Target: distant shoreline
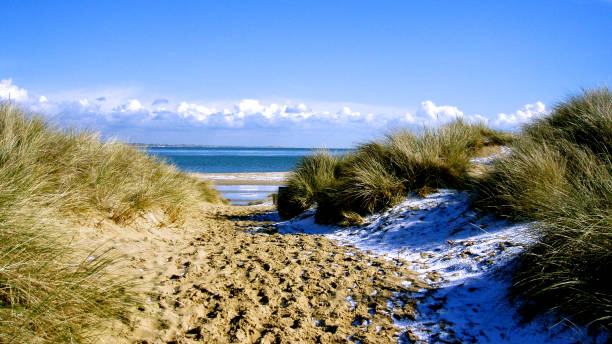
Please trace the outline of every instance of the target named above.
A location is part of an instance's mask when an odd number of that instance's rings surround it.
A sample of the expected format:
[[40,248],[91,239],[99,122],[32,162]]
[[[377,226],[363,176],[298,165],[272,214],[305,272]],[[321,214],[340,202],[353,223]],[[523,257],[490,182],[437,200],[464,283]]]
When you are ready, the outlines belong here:
[[354,150],[354,148],[344,147],[297,147],[275,146],[243,146],[221,145],[208,145],[186,144],[157,144],[135,143],[125,143],[132,146],[140,147],[159,148],[217,148],[248,149],[293,149],[300,150],[298,149],[309,150],[325,149],[338,150]]

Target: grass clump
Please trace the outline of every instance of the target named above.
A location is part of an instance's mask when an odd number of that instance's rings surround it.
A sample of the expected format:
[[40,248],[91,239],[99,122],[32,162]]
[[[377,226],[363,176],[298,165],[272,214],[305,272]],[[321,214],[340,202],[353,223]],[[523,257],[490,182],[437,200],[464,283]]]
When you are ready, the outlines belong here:
[[[130,282],[108,273],[108,269],[113,266],[113,261],[107,252],[90,252],[91,256],[75,254],[76,249],[67,242],[68,238],[51,224],[43,225],[38,219],[22,218],[16,223],[7,223],[2,215],[2,227],[0,234],[0,343],[42,343],[95,342],[95,335],[101,331],[104,324],[108,324],[113,320],[121,321],[125,318],[132,303],[131,293],[126,289]],[[96,257],[89,261],[87,257]]]
[[302,213],[315,204],[317,194],[335,183],[335,173],[339,161],[337,157],[324,150],[321,150],[310,156],[305,157],[299,162],[289,178],[286,187],[280,189],[277,198],[277,207],[280,216],[284,218],[292,218]]
[[418,191],[421,193],[442,187],[460,187],[464,184],[472,165],[470,159],[484,147],[509,143],[513,139],[511,135],[495,131],[482,124],[471,124],[458,120],[437,129],[427,129],[420,133],[416,133],[406,130],[401,130],[390,133],[382,140],[370,142],[358,146],[354,152],[342,157],[333,157],[326,153],[319,153],[304,159],[296,168],[286,187],[279,195],[278,203],[279,215],[290,219],[316,204],[317,210],[315,217],[315,222],[328,224],[345,223],[353,223],[362,216],[381,211],[398,203],[409,193]]
[[[405,194],[403,180],[388,169],[389,163],[386,151],[387,147],[378,143],[360,146],[354,155],[349,157],[347,162],[341,170],[342,174],[335,193],[336,203],[329,208],[329,212],[341,214],[351,212],[362,215],[369,214],[379,211],[398,203]],[[336,222],[344,217],[327,216],[332,222]]]
[[520,138],[514,143],[512,153],[508,158],[496,161],[493,171],[477,185],[479,197],[476,203],[479,207],[492,210],[510,218],[535,220],[541,225],[541,235],[537,244],[523,255],[520,266],[514,277],[515,283],[513,290],[531,302],[527,303],[530,311],[558,310],[580,323],[611,328],[612,318],[612,209],[612,92],[605,88],[585,92],[555,106],[549,115],[525,127]]
[[72,240],[71,223],[76,224],[78,215],[104,216],[118,223],[128,222],[142,212],[155,209],[163,212],[167,223],[180,221],[198,201],[218,201],[220,197],[209,185],[196,180],[132,147],[117,143],[101,143],[97,136],[89,133],[57,130],[47,125],[43,120],[30,116],[21,109],[3,102],[0,106],[0,343],[12,343],[94,342],[97,331],[109,320],[124,318],[131,300],[126,281],[112,275],[113,258],[108,252],[85,252]]

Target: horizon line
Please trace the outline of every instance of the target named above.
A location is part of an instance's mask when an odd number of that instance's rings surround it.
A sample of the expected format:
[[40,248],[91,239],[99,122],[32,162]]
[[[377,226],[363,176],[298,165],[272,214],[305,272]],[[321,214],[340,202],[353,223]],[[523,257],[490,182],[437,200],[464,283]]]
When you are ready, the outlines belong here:
[[125,143],[132,146],[151,147],[157,147],[164,148],[162,147],[175,148],[249,148],[272,149],[309,149],[313,150],[320,149],[336,149],[349,150],[355,148],[345,147],[299,147],[277,146],[257,146],[235,145],[213,145],[191,144],[165,144],[143,143]]

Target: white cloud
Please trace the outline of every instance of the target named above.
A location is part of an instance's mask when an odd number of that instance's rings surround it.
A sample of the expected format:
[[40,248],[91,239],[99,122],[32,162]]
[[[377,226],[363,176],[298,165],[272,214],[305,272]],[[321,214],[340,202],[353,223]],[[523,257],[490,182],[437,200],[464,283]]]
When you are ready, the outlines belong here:
[[466,115],[458,107],[446,105],[437,106],[434,102],[428,100],[421,103],[421,105],[414,114],[406,113],[402,120],[409,124],[432,126],[438,126],[452,121],[458,119],[462,119],[471,123],[488,123],[488,119],[480,114]]
[[487,124],[489,120],[485,117],[479,114],[473,114],[475,115],[468,116],[470,122],[482,123]]
[[259,112],[263,112],[266,108],[260,104],[258,100],[250,99],[245,99],[235,106],[235,107],[237,111],[246,114],[254,114]]
[[177,113],[184,118],[193,118],[199,121],[206,121],[211,114],[215,112],[215,109],[210,109],[205,106],[194,104],[190,104],[186,102],[181,102],[177,109]]
[[421,103],[421,106],[417,112],[417,116],[427,118],[431,121],[439,122],[442,123],[451,121],[457,118],[461,118],[465,115],[457,107],[451,106],[436,106],[433,102],[428,100]]
[[12,78],[7,78],[9,79],[4,79],[0,81],[0,100],[13,100],[19,102],[24,102],[28,100],[28,92],[24,89],[18,87],[12,84]]
[[502,113],[498,114],[497,119],[492,123],[496,127],[507,129],[514,129],[519,127],[524,124],[525,124],[542,115],[546,114],[545,104],[539,101],[534,104],[527,104],[522,108],[513,113],[509,114]]
[[124,112],[136,112],[144,109],[144,108],[140,102],[136,99],[131,99],[125,104],[121,107],[121,111]]
[[336,113],[324,112],[317,112],[309,108],[304,104],[293,105],[272,103],[267,105],[253,99],[244,99],[235,104],[232,110],[228,109],[221,111],[202,105],[191,103],[181,102],[176,109],[176,113],[182,118],[198,121],[196,124],[218,127],[247,127],[251,126],[258,127],[281,127],[287,125],[303,125],[307,126],[328,124],[332,123],[339,124],[356,123],[372,121],[376,117],[372,114],[363,114],[353,111],[347,107],[341,107]]
[[[244,99],[232,104],[221,104],[222,110],[210,105],[183,101],[178,103],[165,99],[158,99],[151,101],[144,101],[110,90],[104,91],[104,98],[97,92],[78,92],[71,98],[48,95],[29,98],[26,90],[13,85],[11,79],[4,79],[0,84],[0,98],[7,99],[10,91],[11,98],[49,117],[60,124],[71,126],[95,128],[110,136],[119,131],[128,132],[132,129],[144,131],[153,130],[173,130],[177,132],[189,131],[194,132],[210,129],[221,129],[226,130],[243,129],[247,132],[253,133],[261,128],[281,132],[288,130],[330,130],[340,135],[359,132],[374,134],[395,127],[410,127],[420,129],[424,126],[437,126],[459,118],[472,122],[488,122],[487,117],[478,114],[468,115],[455,106],[437,105],[431,100],[423,101],[416,110],[408,112],[397,109],[393,111],[383,108],[377,111],[375,106],[359,106],[359,104],[327,104],[325,109],[315,109],[303,103],[293,103],[289,101],[279,101],[268,103],[255,99]],[[545,110],[544,103],[538,102],[527,106],[511,114],[499,114],[493,122],[494,126],[506,129],[513,129],[530,120]]]
[[413,124],[416,122],[416,118],[412,115],[410,113],[406,113],[402,119],[401,120],[408,123]]

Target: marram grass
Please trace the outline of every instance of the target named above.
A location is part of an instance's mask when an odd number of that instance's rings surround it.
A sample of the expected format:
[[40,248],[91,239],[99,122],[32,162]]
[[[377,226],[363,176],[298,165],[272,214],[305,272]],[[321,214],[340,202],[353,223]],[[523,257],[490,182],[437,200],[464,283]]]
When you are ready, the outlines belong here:
[[[392,132],[384,139],[359,145],[355,152],[339,158],[320,153],[313,157],[308,157],[295,170],[283,195],[279,195],[278,204],[279,210],[293,202],[298,205],[283,216],[293,217],[313,206],[317,207],[315,218],[316,222],[351,225],[359,224],[362,216],[391,207],[412,191],[422,195],[440,187],[463,188],[476,190],[475,207],[514,219],[538,221],[538,242],[520,257],[512,291],[523,298],[527,315],[547,311],[556,311],[573,321],[609,331],[612,326],[612,139],[612,93],[606,87],[584,92],[556,105],[548,115],[523,128],[521,134],[513,135],[495,131],[484,126],[457,121],[438,129],[427,129],[419,134],[404,130]],[[485,147],[511,144],[511,154],[506,158],[497,159],[493,167],[479,175],[473,175],[470,159]],[[311,164],[313,160],[325,159],[325,164]]]
[[506,159],[497,160],[491,173],[477,185],[478,195],[476,206],[511,218],[535,220],[540,224],[541,236],[538,243],[523,255],[514,278],[515,284],[513,291],[527,300],[529,313],[551,310],[559,311],[575,322],[612,329],[612,213],[612,92],[603,88],[587,91],[555,106],[549,115],[525,127],[521,136],[513,145],[511,155]]
[[207,184],[192,178],[132,147],[118,143],[101,143],[97,136],[87,132],[61,131],[49,126],[41,119],[33,117],[14,105],[3,102],[0,106],[0,343],[14,343],[94,342],[96,334],[108,321],[123,319],[127,313],[131,300],[128,282],[112,274],[113,256],[107,252],[84,252],[71,241],[70,220],[80,216],[105,216],[119,223],[128,222],[141,212],[154,209],[163,212],[167,223],[180,221],[201,201],[220,201],[219,195]]
[[472,166],[470,159],[484,147],[510,143],[513,139],[512,135],[492,130],[481,124],[471,124],[458,120],[437,129],[427,129],[420,133],[416,133],[406,130],[398,130],[387,135],[384,140],[368,142],[358,146],[354,152],[342,157],[334,157],[324,152],[319,152],[312,156],[307,157],[296,167],[285,188],[279,193],[278,204],[279,214],[286,218],[297,216],[312,206],[317,205],[315,220],[319,223],[338,223],[343,224],[354,223],[357,217],[381,211],[398,203],[410,192],[420,192],[442,187],[462,187],[469,177],[469,171]]
[[328,188],[334,183],[336,170],[340,158],[334,156],[327,151],[321,150],[310,156],[306,156],[300,161],[287,182],[287,187],[279,189],[277,204],[279,215],[284,218],[292,218],[302,213],[316,203],[316,194],[322,190]]

